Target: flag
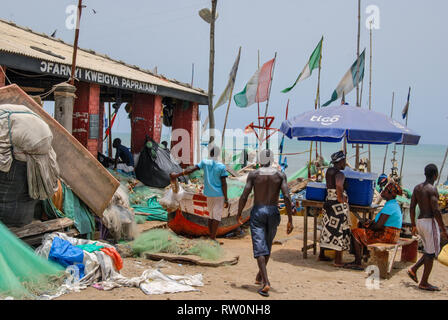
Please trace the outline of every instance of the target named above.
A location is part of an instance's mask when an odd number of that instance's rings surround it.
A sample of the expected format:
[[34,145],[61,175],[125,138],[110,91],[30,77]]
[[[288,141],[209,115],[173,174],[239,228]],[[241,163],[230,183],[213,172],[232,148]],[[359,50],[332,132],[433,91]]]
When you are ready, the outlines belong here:
[[322,37],[320,41],[310,57],[308,62],[305,66],[301,73],[299,75],[295,82],[292,86],[281,91],[282,93],[286,93],[292,90],[298,82],[299,82],[306,79],[311,76],[313,70],[319,67],[321,57],[323,37]]
[[[325,107],[342,96],[343,92],[346,95],[355,88],[358,83],[362,80],[364,75],[365,59],[365,48],[359,57],[353,64],[344,76],[333,93],[330,100],[322,106]],[[358,72],[358,63],[359,65],[359,75]]]
[[[240,46],[239,51],[237,57],[234,63],[229,75],[229,79],[225,89],[224,90],[214,107],[214,110],[226,103],[231,97],[231,92],[233,88],[235,81],[238,68],[240,59],[241,48]],[[205,131],[209,121],[209,117],[207,116],[202,126],[202,132],[204,132]]]
[[402,112],[402,117],[404,120],[407,116],[408,111],[409,107],[410,94],[411,88],[409,88],[409,90],[406,104],[403,109]]
[[234,100],[237,106],[243,108],[247,107],[257,102],[263,102],[267,100],[269,93],[269,89],[271,80],[272,70],[274,59],[267,62],[258,70],[254,74],[241,92],[234,95]]

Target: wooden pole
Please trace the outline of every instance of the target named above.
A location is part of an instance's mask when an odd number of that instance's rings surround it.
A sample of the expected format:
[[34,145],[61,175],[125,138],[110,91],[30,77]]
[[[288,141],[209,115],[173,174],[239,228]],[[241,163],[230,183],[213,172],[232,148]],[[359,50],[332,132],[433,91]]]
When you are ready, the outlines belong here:
[[[370,53],[369,82],[369,110],[373,109],[372,108],[371,97],[372,99],[372,22],[374,21],[370,21]],[[369,143],[368,148],[368,172],[371,172],[371,146]]]
[[[400,181],[402,181],[402,171],[404,162],[405,150],[406,145],[403,145],[402,158],[400,170]],[[409,110],[410,104],[409,106],[409,101],[411,89],[411,87],[409,87],[408,96],[407,105],[408,103],[408,108],[406,116],[406,128],[408,124]]]
[[[361,9],[361,0],[358,0],[358,24],[357,45],[357,77],[359,78],[360,63],[359,59],[360,53],[360,27],[361,13],[360,15]],[[359,144],[356,144],[356,153],[355,168],[358,169],[359,167]],[[359,90],[359,81],[357,81],[356,89],[357,101],[357,106],[360,107]]]
[[[274,73],[276,60],[277,52],[275,52],[273,66],[272,65],[271,77],[269,87],[268,96],[267,98],[265,111],[264,118],[264,122],[262,134],[261,138],[260,143],[261,144],[265,134],[266,130],[266,120],[270,98],[270,94],[271,90],[273,77]],[[267,148],[269,147],[268,142],[269,139],[266,139],[267,144]]]
[[76,68],[76,63],[78,44],[80,26],[80,22],[82,10],[82,0],[78,0],[78,8],[76,26],[74,43],[73,48],[72,64],[70,82],[71,85],[74,85],[75,76]]
[[108,126],[109,130],[108,145],[108,155],[111,159],[112,157],[112,139],[111,122],[111,104],[112,103],[108,102]]
[[439,184],[440,178],[442,174],[443,169],[447,158],[448,152],[448,147],[447,147],[444,158],[440,171],[436,185],[437,186]]
[[[382,173],[385,173],[385,166],[388,150],[388,145],[386,145],[385,153],[383,162]],[[391,119],[393,116],[394,100],[394,93],[393,91],[392,97],[391,114]]]
[[192,63],[192,72],[191,83],[191,87],[193,87],[194,75],[194,63]]
[[[224,142],[226,126],[228,118],[228,115],[232,99],[233,92],[234,88],[235,80],[234,78],[233,81],[231,88],[230,95],[226,112],[225,120],[223,128],[222,136],[221,145],[222,150],[224,150]],[[240,56],[241,50],[241,45],[239,48],[238,57]]]
[[208,105],[209,121],[210,135],[210,142],[214,142],[214,136],[215,122],[213,104],[213,93],[214,71],[214,65],[215,47],[215,43],[214,39],[215,35],[215,22],[216,14],[217,0],[211,0],[212,6],[211,14],[210,31],[210,47],[209,70],[209,74],[208,97],[209,98]]
[[[259,101],[257,101],[258,113],[258,124],[259,128],[261,126],[260,119],[260,108]],[[260,68],[260,51],[258,48],[257,52],[258,56],[258,59],[257,70],[261,69]]]
[[[322,55],[323,37],[322,38],[322,42],[320,50],[320,55],[318,71],[318,79],[316,93],[315,105],[315,109],[316,111],[319,107],[320,109],[320,83],[321,67]],[[316,140],[316,160],[318,157],[318,145]],[[321,144],[320,146],[320,154],[321,152]]]

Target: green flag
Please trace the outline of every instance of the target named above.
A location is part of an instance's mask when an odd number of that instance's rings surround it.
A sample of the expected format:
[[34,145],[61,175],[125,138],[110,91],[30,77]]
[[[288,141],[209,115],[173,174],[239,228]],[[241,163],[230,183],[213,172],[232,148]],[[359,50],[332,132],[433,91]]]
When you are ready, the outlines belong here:
[[319,67],[320,62],[321,58],[322,48],[323,36],[315,49],[311,55],[308,62],[305,66],[301,73],[299,75],[295,82],[292,86],[281,91],[281,92],[286,93],[292,90],[298,82],[299,82],[306,79],[311,76],[313,70]]

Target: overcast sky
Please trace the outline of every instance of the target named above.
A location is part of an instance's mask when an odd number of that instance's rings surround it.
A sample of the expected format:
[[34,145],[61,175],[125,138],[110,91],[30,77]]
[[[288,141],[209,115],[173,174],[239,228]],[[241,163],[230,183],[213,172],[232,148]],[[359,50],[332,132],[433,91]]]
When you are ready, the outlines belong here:
[[[356,58],[357,0],[318,0],[310,1],[288,0],[218,0],[219,17],[216,23],[215,101],[225,87],[230,70],[240,45],[243,51],[236,80],[235,93],[241,90],[257,68],[257,50],[261,51],[261,64],[277,54],[269,112],[276,117],[274,126],[279,127],[285,115],[286,101],[290,99],[290,116],[313,109],[317,83],[317,72],[286,94],[279,92],[294,82],[323,34],[324,38],[321,83],[321,103],[327,101],[341,78]],[[392,91],[396,91],[394,117],[401,120],[401,110],[405,104],[408,88],[412,87],[408,126],[422,135],[421,143],[446,144],[448,113],[446,105],[448,94],[446,79],[447,23],[448,2],[444,0],[421,1],[417,0],[362,0],[361,17],[361,50],[366,47],[366,69],[363,92],[362,107],[368,105],[369,33],[364,23],[369,15],[365,11],[369,5],[376,5],[380,11],[380,29],[373,31],[372,109],[390,114]],[[99,0],[84,0],[86,7],[82,15],[79,45],[144,68],[152,69],[157,65],[159,73],[184,82],[191,82],[192,62],[195,66],[194,86],[208,90],[209,26],[198,15],[198,10],[210,6],[210,1],[204,0],[133,0],[121,1]],[[66,6],[78,2],[61,0],[16,0],[2,1],[0,17],[49,35],[57,28],[57,37],[72,44],[75,31],[65,28]],[[257,105],[242,110],[232,103],[228,128],[244,127],[257,118]],[[129,121],[122,112],[116,131],[130,131]],[[222,128],[226,107],[221,107],[215,114],[217,128]],[[352,104],[357,103],[355,90],[345,98]],[[207,106],[200,106],[202,121],[207,113]]]

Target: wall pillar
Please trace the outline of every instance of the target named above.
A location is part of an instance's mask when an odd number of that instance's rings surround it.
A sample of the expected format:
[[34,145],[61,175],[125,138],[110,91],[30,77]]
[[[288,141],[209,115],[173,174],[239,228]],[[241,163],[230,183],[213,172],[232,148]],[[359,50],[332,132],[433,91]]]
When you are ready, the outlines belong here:
[[6,72],[6,68],[4,66],[0,65],[0,68],[2,68],[2,70],[0,70],[0,87],[2,87],[6,85],[6,80],[4,72]]
[[104,112],[105,104],[104,102],[100,102],[99,107],[99,132],[98,145],[98,149],[97,147],[98,152],[103,153],[103,148],[104,130]]
[[73,128],[72,132],[73,136],[85,146],[95,157],[97,156],[99,139],[99,122],[100,86],[96,84],[81,82],[76,83],[77,92],[76,93],[77,97],[73,109]]
[[182,140],[177,138],[176,135],[172,135],[171,148],[175,154],[173,155],[176,157],[180,157],[183,161],[180,162],[183,167],[189,166],[194,164],[195,140],[195,132],[197,129],[194,122],[198,120],[198,104],[185,101],[179,101],[174,108],[173,115],[172,129],[173,133],[176,129],[184,129],[188,133],[188,137],[185,137],[190,141],[184,141],[183,143],[189,143],[190,150],[188,155],[183,154],[184,150],[180,150],[180,153],[175,147],[177,143],[182,143]]
[[161,121],[160,116],[162,108],[162,97],[147,94],[135,93],[133,101],[131,115],[131,152],[134,154],[141,152],[146,140],[146,135],[158,143],[160,143],[161,133]]

